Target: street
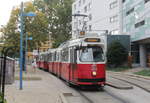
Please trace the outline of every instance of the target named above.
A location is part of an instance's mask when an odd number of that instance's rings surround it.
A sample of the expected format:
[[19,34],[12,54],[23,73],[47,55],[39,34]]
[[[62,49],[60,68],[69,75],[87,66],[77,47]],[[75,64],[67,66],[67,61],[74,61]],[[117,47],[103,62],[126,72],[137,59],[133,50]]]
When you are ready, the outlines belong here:
[[[13,85],[7,85],[6,88],[6,98],[8,102],[9,103],[53,103],[57,102],[61,93],[71,93],[73,97],[68,97],[66,98],[68,102],[69,103],[149,103],[150,99],[150,95],[147,91],[127,82],[112,78],[112,76],[116,76],[116,78],[124,78],[125,80],[129,80],[124,77],[121,77],[118,73],[117,77],[116,74],[107,72],[107,83],[111,84],[117,87],[122,87],[122,89],[118,89],[105,85],[104,90],[90,89],[81,89],[74,86],[70,87],[62,80],[47,72],[40,70],[33,71],[30,67],[27,73],[28,74],[24,74],[25,77],[30,77],[30,79],[33,78],[33,80],[29,80],[23,81],[23,90],[19,91],[19,82],[17,79]],[[134,88],[124,89],[126,87],[132,87]],[[18,76],[18,72],[15,73],[16,77]],[[40,80],[36,79],[34,78],[41,78]],[[146,80],[147,82],[149,81],[150,83],[150,80]],[[143,86],[144,84],[146,82],[143,82]]]

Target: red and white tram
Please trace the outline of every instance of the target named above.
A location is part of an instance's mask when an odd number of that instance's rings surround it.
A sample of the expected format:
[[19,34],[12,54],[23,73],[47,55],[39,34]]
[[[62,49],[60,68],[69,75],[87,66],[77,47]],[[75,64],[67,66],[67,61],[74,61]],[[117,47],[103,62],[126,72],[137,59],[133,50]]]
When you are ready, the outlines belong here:
[[[59,48],[55,49],[51,49],[47,52],[39,55],[38,66],[40,68],[44,68],[48,70],[49,72],[53,73],[57,76],[65,80],[70,84],[79,85],[84,85],[82,86],[91,85],[104,86],[105,84],[105,76],[106,56],[105,52],[106,48],[104,38],[101,38],[96,34],[89,35],[91,34],[87,35],[86,36],[86,37],[68,41],[60,45]],[[44,60],[45,61],[46,59],[46,65],[44,62],[40,62]]]

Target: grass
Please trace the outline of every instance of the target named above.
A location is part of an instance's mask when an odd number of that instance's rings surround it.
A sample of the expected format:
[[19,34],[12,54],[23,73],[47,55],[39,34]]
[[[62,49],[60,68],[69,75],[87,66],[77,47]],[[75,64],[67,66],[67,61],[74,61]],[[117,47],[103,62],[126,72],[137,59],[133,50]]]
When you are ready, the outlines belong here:
[[[2,97],[0,93],[0,103],[2,103]],[[5,98],[3,103],[7,103],[6,99]]]
[[133,74],[144,76],[150,76],[150,70],[142,70],[138,72],[136,72]]
[[125,71],[130,69],[132,68],[126,67],[121,67],[111,68],[107,67],[107,69],[108,71],[119,72]]

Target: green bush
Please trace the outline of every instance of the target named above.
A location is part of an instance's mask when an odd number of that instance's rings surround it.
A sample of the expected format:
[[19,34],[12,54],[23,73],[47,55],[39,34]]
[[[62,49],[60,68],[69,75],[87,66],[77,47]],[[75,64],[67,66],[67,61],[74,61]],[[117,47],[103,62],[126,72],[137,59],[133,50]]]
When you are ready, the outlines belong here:
[[142,70],[138,72],[133,73],[135,74],[145,76],[150,76],[150,70]]
[[2,101],[2,97],[0,93],[0,103],[4,103],[8,103],[7,102],[5,98],[4,102]]
[[110,47],[108,48],[107,57],[108,63],[107,61],[108,65],[109,66],[116,67],[120,66],[127,61],[127,59],[128,53],[124,47],[120,42],[116,41],[112,42],[114,43],[111,43]]

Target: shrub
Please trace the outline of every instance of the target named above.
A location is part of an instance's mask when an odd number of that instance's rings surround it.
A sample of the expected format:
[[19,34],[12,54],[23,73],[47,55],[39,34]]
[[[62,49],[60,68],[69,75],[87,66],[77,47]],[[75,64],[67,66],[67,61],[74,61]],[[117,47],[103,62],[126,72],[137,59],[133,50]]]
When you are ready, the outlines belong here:
[[119,66],[126,62],[127,60],[128,53],[124,47],[120,42],[116,41],[112,42],[114,43],[111,43],[110,47],[108,49],[107,54],[108,66],[118,67]]

